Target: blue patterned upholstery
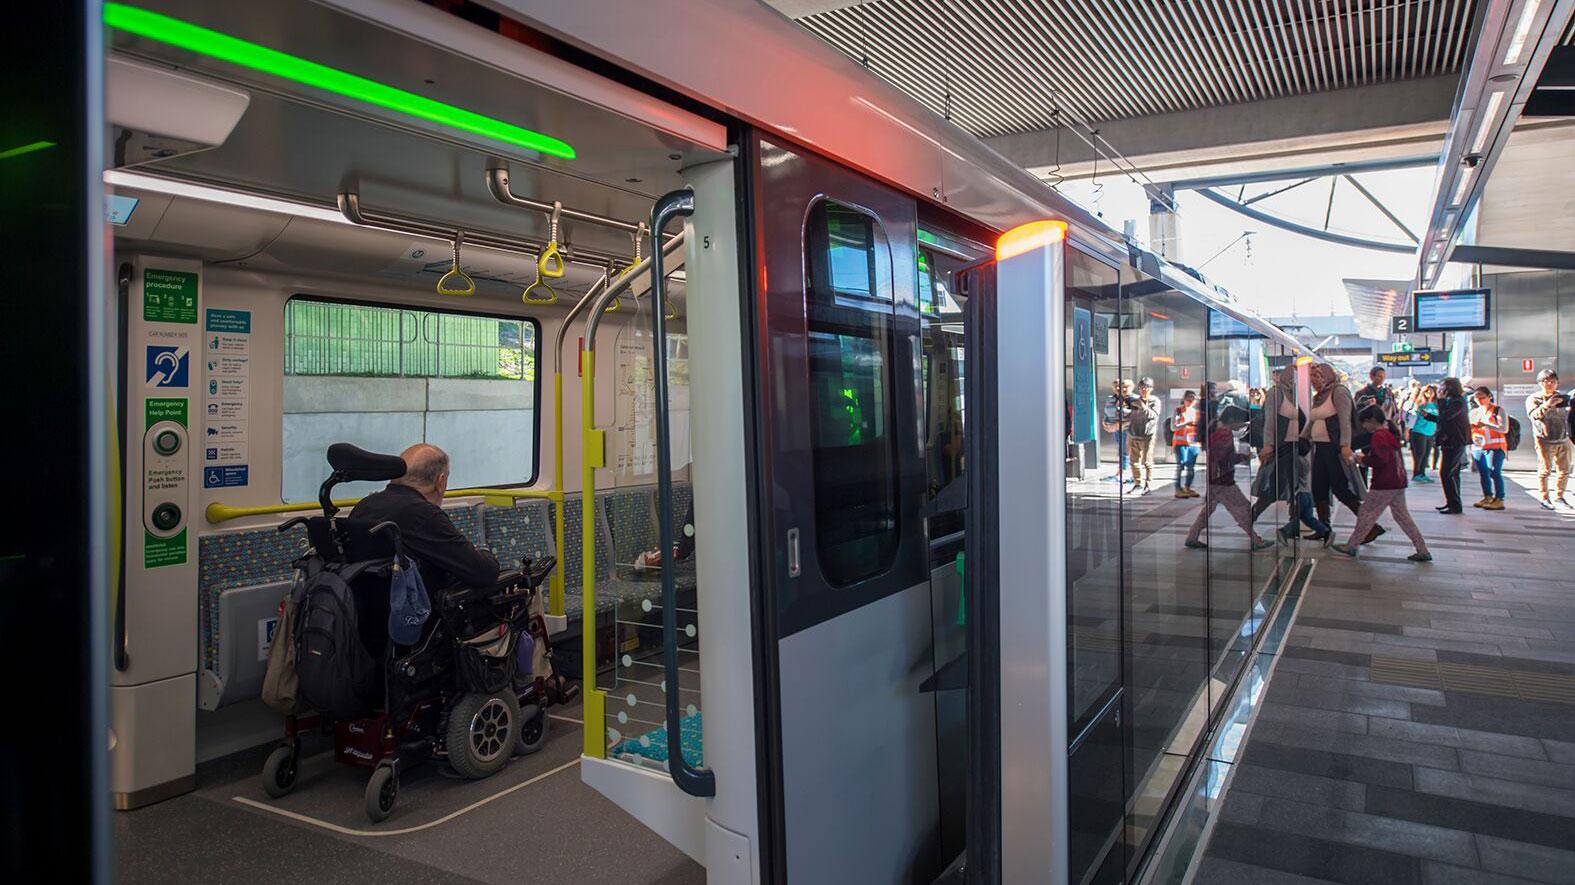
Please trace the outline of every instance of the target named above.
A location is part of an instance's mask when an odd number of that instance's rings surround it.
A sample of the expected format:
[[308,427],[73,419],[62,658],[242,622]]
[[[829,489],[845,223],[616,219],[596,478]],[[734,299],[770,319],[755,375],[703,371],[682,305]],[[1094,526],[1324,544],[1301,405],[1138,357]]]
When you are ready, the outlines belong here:
[[306,533],[298,529],[285,534],[269,528],[201,535],[198,540],[199,574],[199,655],[203,669],[213,669],[218,658],[219,624],[218,598],[221,591],[289,579],[292,574],[291,563],[306,551]]
[[516,566],[522,557],[538,559],[554,552],[553,525],[549,516],[551,508],[548,502],[539,500],[521,500],[513,506],[488,506],[483,509],[483,524],[489,547],[499,559],[500,564],[507,568]]

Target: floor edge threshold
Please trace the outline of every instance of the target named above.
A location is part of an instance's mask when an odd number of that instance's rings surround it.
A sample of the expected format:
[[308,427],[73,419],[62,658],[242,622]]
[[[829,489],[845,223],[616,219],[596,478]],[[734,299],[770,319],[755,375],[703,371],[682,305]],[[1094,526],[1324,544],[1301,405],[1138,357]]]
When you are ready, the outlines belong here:
[[[1134,880],[1145,885],[1192,882],[1233,779],[1240,750],[1246,747],[1273,678],[1284,642],[1299,613],[1318,561],[1311,558],[1298,559],[1272,612],[1261,641],[1235,683],[1224,709],[1247,711],[1245,718],[1223,716],[1209,735],[1203,756],[1193,765],[1172,812],[1167,816],[1150,857]],[[1228,762],[1216,751],[1228,725],[1241,724],[1242,730],[1236,754]],[[1251,677],[1255,670],[1263,677],[1255,682]],[[1256,698],[1248,700],[1248,694],[1256,689]],[[1199,825],[1183,827],[1184,822]]]

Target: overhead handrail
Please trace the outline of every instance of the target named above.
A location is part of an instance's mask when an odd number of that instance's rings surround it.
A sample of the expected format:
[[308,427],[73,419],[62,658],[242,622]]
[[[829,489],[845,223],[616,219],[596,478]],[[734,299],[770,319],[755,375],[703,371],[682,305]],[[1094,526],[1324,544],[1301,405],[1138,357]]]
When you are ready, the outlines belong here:
[[[494,158],[487,169],[487,183],[489,191],[498,202],[517,207],[529,209],[550,215],[555,204],[520,196],[512,192],[510,185],[510,170],[507,162]],[[645,222],[633,223],[595,213],[563,207],[559,203],[559,214],[563,218],[630,233],[639,233]]]
[[[455,227],[380,211],[369,211],[362,206],[357,192],[349,190],[337,194],[337,204],[341,214],[351,223],[370,229],[446,242],[452,242]],[[546,247],[546,243],[525,237],[511,236],[469,228],[466,232],[466,244],[506,252],[540,255]],[[570,251],[560,246],[560,253],[565,261],[599,268],[609,261],[621,261],[621,256],[599,250],[576,247]]]
[[[218,524],[240,518],[301,512],[320,512],[323,508],[322,502],[258,505],[231,505],[213,501],[205,509],[206,520],[211,524]],[[446,491],[444,499],[472,497],[484,497],[490,505],[520,499],[538,499],[562,503],[563,494],[560,489],[512,488],[479,487]],[[334,499],[330,502],[336,510],[351,507],[360,502],[361,498]]]
[[[437,294],[451,296],[472,296],[476,290],[474,280],[461,269],[460,260],[462,246],[464,238],[464,231],[456,231],[453,239],[452,262],[450,270],[441,277],[436,286]],[[456,280],[461,284],[452,286],[450,282]]]
[[[668,762],[670,776],[683,792],[698,797],[712,797],[716,792],[714,772],[695,768],[684,759],[680,715],[676,575],[670,561],[673,549],[671,453],[665,322],[665,309],[652,309],[653,374],[656,424],[655,435],[657,462],[659,547],[668,565],[661,569],[663,654]],[[694,192],[687,187],[662,196],[653,207],[651,226],[652,245],[651,292],[653,304],[665,303],[665,283],[662,265],[661,233],[671,220],[691,216],[695,207]]]

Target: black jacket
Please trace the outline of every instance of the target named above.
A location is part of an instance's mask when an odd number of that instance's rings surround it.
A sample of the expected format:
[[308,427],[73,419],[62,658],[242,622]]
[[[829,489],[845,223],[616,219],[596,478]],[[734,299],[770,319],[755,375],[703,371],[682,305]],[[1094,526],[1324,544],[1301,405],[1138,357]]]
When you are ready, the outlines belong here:
[[493,554],[477,548],[460,532],[442,509],[426,500],[418,491],[408,486],[391,484],[386,488],[367,497],[355,506],[350,515],[351,519],[374,522],[391,521],[400,528],[403,551],[417,562],[425,585],[431,592],[455,586],[486,587],[496,583],[500,572],[498,561]]
[[1438,402],[1439,414],[1435,439],[1440,447],[1464,447],[1471,443],[1470,411],[1464,396],[1446,396]]

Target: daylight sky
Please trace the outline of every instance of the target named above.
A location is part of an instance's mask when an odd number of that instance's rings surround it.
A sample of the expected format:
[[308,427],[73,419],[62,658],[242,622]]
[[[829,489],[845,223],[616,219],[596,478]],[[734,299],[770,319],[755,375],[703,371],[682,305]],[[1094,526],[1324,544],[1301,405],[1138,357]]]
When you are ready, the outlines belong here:
[[[1331,244],[1262,223],[1214,203],[1194,192],[1179,193],[1181,262],[1198,268],[1214,282],[1228,289],[1238,300],[1264,316],[1319,316],[1351,314],[1342,278],[1408,279],[1414,272],[1413,256]],[[1434,174],[1430,167],[1358,174],[1357,178],[1414,232],[1423,230]],[[1126,179],[1104,179],[1102,193],[1085,180],[1063,184],[1062,192],[1087,207],[1100,209],[1107,222],[1120,231],[1124,219],[1136,219],[1138,239],[1148,241],[1148,202],[1140,187]],[[1404,235],[1343,178],[1336,188],[1330,230],[1390,241],[1405,241]],[[1253,204],[1257,208],[1321,229],[1329,197],[1329,179],[1321,179]],[[1248,198],[1292,183],[1288,181],[1247,186]],[[1250,254],[1245,242],[1238,241],[1217,258],[1210,258],[1246,231],[1252,230]]]

